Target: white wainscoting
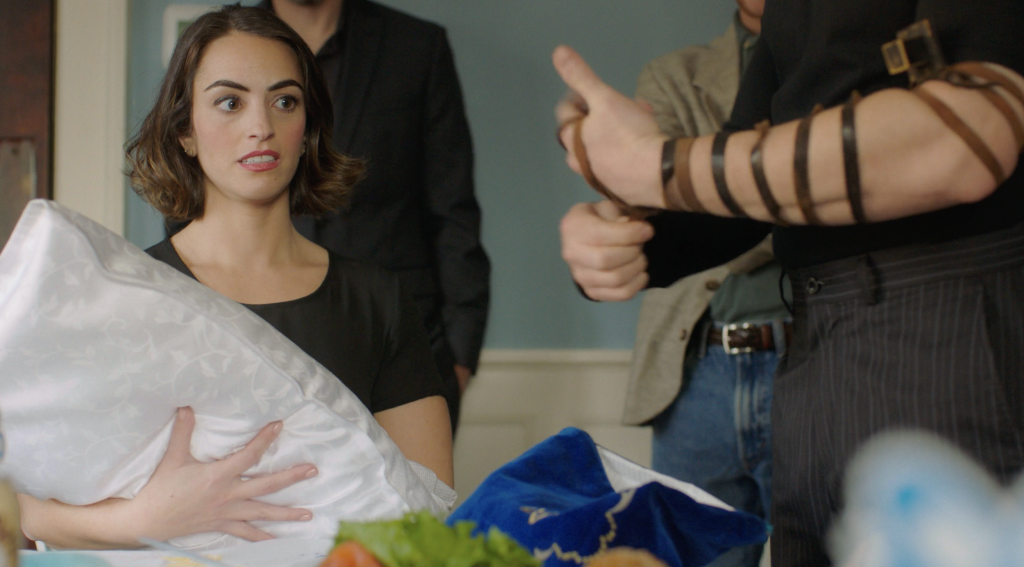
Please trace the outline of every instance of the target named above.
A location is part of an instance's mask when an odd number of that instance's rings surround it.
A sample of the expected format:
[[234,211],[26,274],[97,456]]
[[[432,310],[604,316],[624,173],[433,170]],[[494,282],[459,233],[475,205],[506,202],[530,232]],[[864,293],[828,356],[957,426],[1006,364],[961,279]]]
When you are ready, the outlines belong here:
[[460,424],[455,445],[455,487],[461,499],[471,494],[487,475],[544,439],[570,426],[585,430],[601,445],[645,466],[651,466],[650,428],[619,425],[626,390],[630,350],[489,350],[483,351],[477,375],[470,384],[463,401]]

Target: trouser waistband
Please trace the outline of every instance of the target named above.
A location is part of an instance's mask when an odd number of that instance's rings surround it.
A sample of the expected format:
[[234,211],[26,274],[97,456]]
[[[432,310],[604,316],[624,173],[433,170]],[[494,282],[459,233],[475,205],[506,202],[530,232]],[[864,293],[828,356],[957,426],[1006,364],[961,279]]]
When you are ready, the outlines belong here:
[[879,302],[886,291],[945,280],[951,278],[978,275],[1024,265],[1024,222],[1008,229],[939,244],[918,244],[878,251],[798,269],[785,270],[792,283],[794,302],[810,304],[851,300],[860,298],[871,304]]

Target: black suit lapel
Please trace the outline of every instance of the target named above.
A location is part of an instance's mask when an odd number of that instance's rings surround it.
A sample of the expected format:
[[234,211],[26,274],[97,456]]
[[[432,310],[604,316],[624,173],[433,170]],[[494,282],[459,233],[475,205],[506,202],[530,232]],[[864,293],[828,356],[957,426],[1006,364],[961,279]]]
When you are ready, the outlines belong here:
[[347,28],[343,70],[334,89],[335,117],[335,146],[344,151],[350,149],[376,69],[383,37],[384,19],[371,3],[362,0],[345,0],[352,3],[348,15],[350,21],[345,23]]

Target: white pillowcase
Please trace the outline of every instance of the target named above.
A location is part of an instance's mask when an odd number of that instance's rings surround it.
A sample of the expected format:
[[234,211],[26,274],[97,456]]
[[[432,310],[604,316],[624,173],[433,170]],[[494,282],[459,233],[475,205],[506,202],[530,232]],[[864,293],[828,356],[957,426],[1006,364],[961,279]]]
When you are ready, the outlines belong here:
[[[0,409],[6,448],[0,471],[19,492],[81,506],[112,497],[133,498],[146,483],[165,453],[177,407],[192,406],[197,419],[191,447],[194,457],[205,462],[226,457],[246,444],[266,423],[283,419],[285,428],[257,466],[246,474],[260,475],[310,461],[321,474],[262,499],[268,503],[307,508],[315,514],[311,522],[267,522],[254,524],[278,537],[332,538],[339,520],[365,520],[394,517],[410,510],[427,509],[443,517],[451,503],[434,496],[359,399],[328,371],[255,314],[157,260],[91,220],[48,200],[31,201],[0,257]],[[213,532],[178,538],[171,543],[191,549],[209,549],[238,544],[242,540]]]

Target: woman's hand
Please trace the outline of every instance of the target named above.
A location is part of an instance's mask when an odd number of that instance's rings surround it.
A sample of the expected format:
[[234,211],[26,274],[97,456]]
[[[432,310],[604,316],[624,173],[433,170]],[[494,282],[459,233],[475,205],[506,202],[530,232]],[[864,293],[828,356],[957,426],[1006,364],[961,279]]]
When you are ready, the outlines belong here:
[[91,505],[75,506],[52,500],[41,501],[24,494],[17,495],[22,511],[22,528],[31,539],[44,541],[59,548],[102,549],[140,548],[139,536],[162,540],[196,533],[221,532],[252,541],[271,539],[271,535],[250,525],[250,521],[306,521],[313,517],[309,511],[265,504],[252,499],[276,492],[319,473],[314,466],[307,464],[269,475],[243,480],[242,474],[256,464],[280,432],[281,422],[268,424],[241,450],[223,460],[206,464],[198,462],[191,455],[190,444],[195,421],[191,408],[179,408],[166,453],[149,481],[133,500],[111,498]]
[[250,521],[309,521],[313,516],[308,510],[270,505],[252,499],[274,493],[318,474],[316,467],[307,463],[276,473],[244,480],[242,474],[257,464],[262,456],[281,431],[282,422],[269,423],[245,447],[229,457],[213,463],[202,463],[194,459],[190,451],[190,443],[195,421],[191,408],[179,408],[167,452],[148,483],[130,504],[130,525],[137,527],[135,534],[163,541],[174,537],[205,532],[221,532],[251,541],[273,539],[271,535],[251,525]]

